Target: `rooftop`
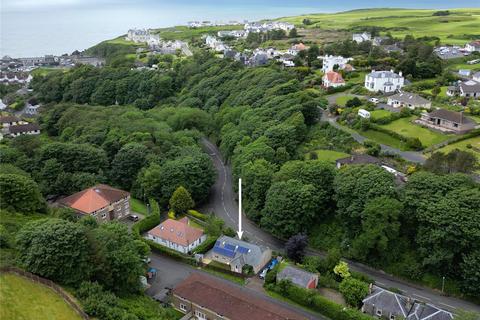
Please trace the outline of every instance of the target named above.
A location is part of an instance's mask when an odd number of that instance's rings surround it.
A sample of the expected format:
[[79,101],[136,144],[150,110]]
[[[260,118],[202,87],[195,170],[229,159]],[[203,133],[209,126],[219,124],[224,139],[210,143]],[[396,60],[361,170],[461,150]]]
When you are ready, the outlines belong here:
[[444,109],[438,109],[434,111],[433,111],[428,114],[431,117],[435,118],[439,118],[450,121],[456,123],[463,124],[470,123],[474,123],[474,121],[469,118],[464,116],[463,112],[456,112]]
[[277,274],[277,280],[289,279],[293,283],[301,286],[306,287],[311,280],[313,278],[317,276],[316,274],[291,266],[287,266]]
[[414,105],[425,104],[429,103],[430,101],[424,98],[417,94],[406,92],[402,92],[389,97],[389,99],[391,99]]
[[152,235],[171,242],[179,244],[183,246],[187,246],[192,243],[199,239],[204,234],[202,230],[192,227],[188,225],[189,221],[186,217],[179,220],[168,219],[154,228],[147,232]]
[[34,123],[30,123],[26,124],[23,124],[11,126],[8,129],[11,134],[23,133],[40,130],[40,126],[38,124]]
[[60,200],[61,204],[68,206],[81,212],[86,214],[90,214],[111,204],[129,196],[129,193],[125,191],[111,187],[107,185],[100,184],[95,186],[76,193]]
[[10,115],[6,115],[8,116],[1,116],[0,119],[0,123],[6,123],[17,122],[21,120],[18,117]]
[[368,76],[375,78],[402,78],[402,76],[392,71],[372,71]]
[[255,294],[221,280],[199,273],[193,273],[173,289],[173,294],[187,300],[216,313],[219,315],[232,320],[263,320],[267,319],[272,320],[286,320],[305,319],[305,317],[295,312],[268,300],[264,297]]
[[325,76],[329,82],[336,83],[343,83],[345,82],[341,74],[334,71],[330,71],[326,73]]
[[248,264],[254,266],[258,265],[260,261],[261,263],[263,253],[268,249],[257,245],[233,238],[225,236],[220,236],[217,240],[212,250],[213,252],[221,255],[230,259],[231,261],[239,259],[243,260],[244,264]]

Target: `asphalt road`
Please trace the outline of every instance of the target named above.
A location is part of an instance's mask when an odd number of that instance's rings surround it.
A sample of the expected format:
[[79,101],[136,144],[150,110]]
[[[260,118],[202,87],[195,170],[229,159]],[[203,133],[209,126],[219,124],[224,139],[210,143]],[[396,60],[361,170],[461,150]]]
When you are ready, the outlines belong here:
[[[210,156],[218,174],[217,179],[210,193],[210,197],[208,203],[201,209],[205,212],[213,212],[224,220],[227,226],[238,229],[238,207],[233,189],[232,179],[230,166],[224,163],[220,152],[216,146],[205,138],[201,142]],[[396,288],[401,290],[405,294],[423,302],[435,304],[439,307],[452,311],[460,309],[480,312],[480,306],[467,301],[442,295],[439,291],[417,285],[395,277],[380,270],[374,269],[360,263],[346,260],[349,264],[352,270],[366,274],[370,277],[375,280],[376,284],[385,288]],[[242,213],[242,221],[244,232],[244,236],[251,242],[267,246],[274,250],[279,251],[283,250],[284,242],[274,237],[270,234],[262,230],[252,222],[248,220],[244,213]],[[308,255],[324,256],[324,253],[313,249],[308,249]]]

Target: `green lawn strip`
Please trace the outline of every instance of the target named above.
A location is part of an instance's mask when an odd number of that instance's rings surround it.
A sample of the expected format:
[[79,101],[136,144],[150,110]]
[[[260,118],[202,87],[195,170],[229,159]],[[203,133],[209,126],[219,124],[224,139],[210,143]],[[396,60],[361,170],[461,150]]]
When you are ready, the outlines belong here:
[[202,270],[216,276],[221,277],[227,280],[234,282],[238,284],[243,285],[245,284],[245,279],[230,274],[224,273],[220,271],[215,270],[206,268],[202,268]]
[[277,300],[284,302],[301,309],[313,314],[319,317],[320,318],[325,318],[325,316],[320,313],[310,309],[287,298],[275,292],[269,290],[265,290],[266,293],[271,297]]
[[436,151],[447,153],[455,149],[459,149],[460,150],[469,152],[475,155],[479,162],[480,162],[480,152],[477,151],[472,148],[467,148],[467,145],[470,145],[475,148],[480,149],[480,136],[476,137],[475,137],[461,141],[454,143],[448,145],[437,150]]
[[394,148],[402,150],[406,150],[406,146],[405,142],[399,140],[385,133],[373,130],[366,130],[368,131],[363,131],[358,133],[369,139],[378,143],[390,146]]
[[12,274],[0,274],[0,319],[39,320],[70,320],[81,319],[77,312],[73,309],[58,295],[52,290],[44,285],[38,284],[19,276]]
[[217,261],[211,261],[209,264],[209,266],[211,266],[219,268],[230,271],[230,267],[227,264],[221,263]]
[[137,199],[133,198],[130,198],[130,203],[131,211],[145,215],[147,215],[148,214],[148,210],[146,205],[141,201]]
[[[339,159],[347,157],[348,155],[347,153],[331,150],[316,150],[312,152],[314,152],[317,154],[318,160],[321,160],[329,162],[334,162]],[[306,153],[305,157],[307,160],[311,157],[310,153]]]
[[348,100],[350,100],[354,98],[354,96],[350,95],[342,95],[336,99],[336,103],[338,106],[345,107],[346,104]]
[[426,147],[445,141],[454,136],[450,134],[443,134],[420,126],[413,123],[412,124],[412,120],[416,119],[416,116],[406,118],[402,118],[385,125],[381,125],[381,127],[395,132],[402,135],[402,136],[414,138],[419,138],[422,144]]
[[[440,88],[440,94],[439,92],[438,97],[440,97],[444,98],[448,97],[446,93],[447,93],[448,86],[443,86],[441,87]],[[432,89],[422,90],[423,93],[432,94]]]
[[375,110],[370,112],[371,117],[373,120],[377,120],[382,118],[389,117],[391,114],[391,112],[387,110],[383,110],[379,109],[380,110]]

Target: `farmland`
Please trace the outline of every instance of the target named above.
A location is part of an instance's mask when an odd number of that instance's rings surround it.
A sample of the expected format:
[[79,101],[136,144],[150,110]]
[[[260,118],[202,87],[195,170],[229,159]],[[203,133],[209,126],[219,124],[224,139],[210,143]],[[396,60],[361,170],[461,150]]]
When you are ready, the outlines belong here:
[[301,26],[304,19],[309,19],[311,24],[304,27],[332,30],[359,29],[363,27],[373,27],[373,26],[385,28],[395,37],[403,37],[408,34],[412,34],[416,37],[429,36],[433,35],[439,37],[444,43],[453,44],[463,44],[471,39],[469,37],[473,30],[480,30],[480,9],[476,8],[468,9],[451,9],[449,16],[433,16],[434,10],[426,10],[392,9],[372,9],[356,10],[331,14],[312,14],[278,19],[290,22]]

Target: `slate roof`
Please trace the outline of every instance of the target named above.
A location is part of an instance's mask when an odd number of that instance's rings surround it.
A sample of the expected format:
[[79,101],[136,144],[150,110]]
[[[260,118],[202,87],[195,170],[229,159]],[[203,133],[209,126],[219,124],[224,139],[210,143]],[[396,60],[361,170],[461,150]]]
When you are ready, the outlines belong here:
[[277,274],[277,281],[284,280],[282,279],[287,279],[291,281],[291,282],[295,284],[303,287],[307,287],[307,286],[312,279],[317,277],[317,275],[313,273],[290,266],[287,266]]
[[299,314],[276,303],[272,302],[261,296],[218,279],[197,272],[192,274],[173,289],[173,294],[189,301],[231,320],[263,320],[267,319],[272,320],[295,320],[306,319],[306,317]]
[[18,122],[21,120],[18,117],[10,115],[6,115],[8,116],[1,116],[0,119],[0,123],[7,123]]
[[40,130],[40,126],[38,124],[34,123],[30,123],[26,124],[23,124],[10,126],[9,129],[8,129],[11,134],[26,133],[28,132]]
[[472,119],[469,118],[464,116],[463,112],[456,112],[444,109],[438,109],[436,110],[431,112],[427,115],[433,118],[438,118],[450,121],[456,123],[462,124],[475,123]]
[[347,164],[378,164],[382,162],[377,158],[366,154],[355,154],[357,155],[352,155],[348,157],[342,158],[335,161],[337,162],[335,163],[344,165]]
[[269,249],[257,245],[233,238],[226,236],[220,236],[217,240],[215,245],[212,250],[214,253],[219,254],[227,258],[231,261],[240,261],[242,265],[247,264],[254,266],[258,266],[262,262],[263,258],[263,253]]
[[108,186],[109,185],[100,184],[95,186],[81,191],[60,200],[59,202],[64,205],[68,206],[79,211],[83,213],[88,214],[92,213],[126,197],[130,195],[128,192]]
[[376,309],[380,309],[384,315],[394,314],[408,320],[452,320],[454,315],[433,305],[420,302],[410,298],[387,290],[376,286],[372,284],[372,292],[363,301],[364,306],[366,305],[371,306],[375,306]]
[[375,78],[403,78],[400,75],[391,71],[372,71],[368,76]]
[[179,244],[185,247],[194,242],[203,236],[203,231],[197,228],[194,228],[188,225],[188,218],[184,218],[179,220],[168,219],[154,228],[147,232],[150,234],[173,243]]
[[464,82],[460,83],[460,87],[463,92],[468,93],[480,92],[480,83],[472,80],[471,80]]
[[424,98],[417,94],[406,92],[402,92],[389,97],[389,99],[396,100],[405,103],[415,105],[421,105],[430,103],[430,101]]

